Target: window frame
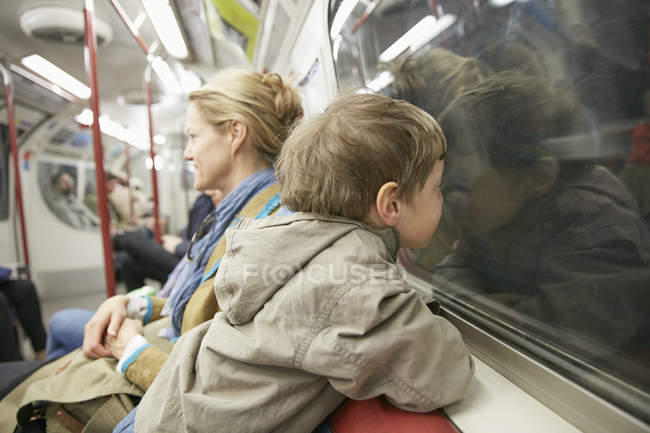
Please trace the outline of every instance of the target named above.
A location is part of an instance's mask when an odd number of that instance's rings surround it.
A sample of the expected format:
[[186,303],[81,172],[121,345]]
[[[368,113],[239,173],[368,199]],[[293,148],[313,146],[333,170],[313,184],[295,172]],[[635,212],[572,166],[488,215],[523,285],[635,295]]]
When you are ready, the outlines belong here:
[[402,262],[405,271],[404,276],[409,285],[421,293],[435,296],[442,304],[441,313],[447,319],[458,329],[473,355],[557,414],[581,430],[586,431],[604,433],[623,431],[628,432],[650,432],[650,426],[638,418],[571,380],[564,374],[513,344],[495,333],[493,328],[485,323],[476,323],[452,307],[445,300],[445,295],[423,279],[410,272],[408,265]]

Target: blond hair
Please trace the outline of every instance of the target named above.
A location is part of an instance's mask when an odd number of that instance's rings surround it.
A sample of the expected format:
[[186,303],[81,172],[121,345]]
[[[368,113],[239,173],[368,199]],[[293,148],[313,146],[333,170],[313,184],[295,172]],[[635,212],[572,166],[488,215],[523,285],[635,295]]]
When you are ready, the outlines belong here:
[[434,48],[423,54],[416,57],[409,57],[393,71],[394,79],[393,86],[395,90],[394,97],[403,99],[423,109],[436,118],[451,102],[458,95],[477,86],[492,74],[490,68],[474,58],[463,57],[441,48]]
[[359,220],[365,219],[382,185],[390,181],[398,182],[400,196],[410,201],[414,193],[421,189],[436,161],[443,159],[446,149],[446,140],[436,121],[424,111],[406,102],[375,94],[358,94],[341,97],[330,105],[324,113],[299,125],[287,140],[276,163],[277,177],[282,186],[281,200],[291,210],[327,215],[342,216]]
[[248,128],[248,138],[262,160],[267,164],[272,165],[294,124],[303,114],[300,98],[296,91],[286,84],[278,74],[262,74],[239,69],[226,69],[219,72],[202,88],[190,93],[189,99],[196,104],[206,121],[222,132],[233,121],[243,122]]

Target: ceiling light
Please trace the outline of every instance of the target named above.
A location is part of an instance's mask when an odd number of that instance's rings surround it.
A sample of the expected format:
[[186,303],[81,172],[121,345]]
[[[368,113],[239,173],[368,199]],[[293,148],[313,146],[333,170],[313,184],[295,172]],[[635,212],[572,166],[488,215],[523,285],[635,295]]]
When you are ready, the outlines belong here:
[[388,62],[394,59],[407,50],[413,52],[425,45],[453,24],[456,20],[456,16],[450,14],[446,14],[437,19],[432,15],[428,15],[420,21],[403,35],[379,56],[380,62]]
[[393,83],[394,79],[393,75],[388,71],[382,71],[378,76],[366,84],[366,87],[373,90],[373,91],[378,92]]
[[496,7],[503,7],[508,5],[514,2],[516,0],[490,0],[489,3],[491,6]]
[[181,93],[182,90],[178,81],[167,63],[161,58],[156,56],[152,62],[152,66],[154,70],[165,87],[169,92],[176,93]]
[[35,54],[25,57],[21,60],[22,64],[44,77],[54,84],[82,99],[88,99],[91,95],[90,88],[50,62],[39,55]]
[[[149,147],[145,132],[141,130],[126,129],[119,123],[110,119],[107,114],[100,116],[100,129],[102,133],[127,143],[137,148],[145,150]],[[82,112],[75,116],[75,120],[80,124],[87,126],[91,126],[93,123],[94,115],[91,109],[85,108]]]
[[169,54],[177,58],[183,59],[189,54],[180,29],[173,11],[167,0],[141,0],[146,12],[149,17],[160,40]]
[[155,144],[160,145],[164,145],[167,141],[167,137],[161,134],[156,134],[158,135],[154,135],[153,139]]
[[359,0],[344,0],[340,6],[333,20],[330,32],[330,36],[332,40],[336,39],[336,38],[340,33],[345,22],[353,11]]

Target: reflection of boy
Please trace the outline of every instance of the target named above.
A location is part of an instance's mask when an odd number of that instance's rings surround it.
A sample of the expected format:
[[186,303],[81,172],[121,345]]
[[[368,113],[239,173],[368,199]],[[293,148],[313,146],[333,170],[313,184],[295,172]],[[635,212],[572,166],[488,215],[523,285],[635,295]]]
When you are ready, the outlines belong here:
[[[462,236],[454,253],[439,266],[434,275],[435,282],[447,288],[455,288],[476,300],[490,298],[524,315],[521,325],[529,327],[535,322],[552,326],[552,331],[538,326],[534,329],[559,343],[584,350],[586,340],[596,341],[610,348],[628,350],[640,341],[645,326],[650,305],[650,235],[639,217],[638,205],[619,180],[603,167],[562,157],[579,151],[577,138],[582,124],[571,98],[537,79],[514,73],[502,73],[458,98],[439,118],[449,142],[445,187],[446,205]],[[557,338],[557,329],[565,331],[561,340]]]
[[60,171],[51,177],[51,187],[54,194],[52,202],[52,209],[57,216],[62,220],[73,227],[82,229],[99,226],[99,222],[98,217],[94,214],[83,204],[78,199],[74,192],[75,186],[75,182],[72,176],[66,171]]
[[473,372],[469,354],[457,330],[441,317],[433,315],[401,277],[394,261],[398,248],[426,246],[439,221],[442,201],[440,185],[446,141],[434,118],[407,103],[376,95],[353,95],[334,102],[326,112],[298,128],[284,145],[277,167],[283,202],[297,214],[258,220],[241,219],[226,234],[228,246],[215,280],[215,292],[222,311],[215,318],[183,336],[143,399],[137,413],[137,431],[221,430],[235,432],[310,432],[346,397],[363,400],[384,394],[393,404],[408,410],[426,412],[460,399]]

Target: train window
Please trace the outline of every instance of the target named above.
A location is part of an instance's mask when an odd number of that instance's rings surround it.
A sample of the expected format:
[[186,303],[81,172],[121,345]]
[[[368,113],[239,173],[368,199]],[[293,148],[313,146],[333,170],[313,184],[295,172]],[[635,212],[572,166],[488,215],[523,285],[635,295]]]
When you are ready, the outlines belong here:
[[451,309],[497,333],[584,386],[647,421],[650,392],[650,126],[649,21],[650,4],[642,0],[584,0],[573,2],[538,0],[401,0],[364,2],[347,0],[330,2],[330,33],[339,88],[364,87],[416,104],[437,118],[447,136],[448,148],[443,184],[445,203],[442,222],[429,247],[404,253],[406,269],[429,282],[433,291]]
[[[90,230],[99,227],[99,219],[92,209],[94,205],[96,209],[96,202],[91,195],[86,195],[82,200],[80,193],[79,171],[76,165],[53,161],[40,161],[38,165],[38,181],[44,200],[51,211],[64,223],[77,229]],[[86,188],[83,184],[81,188],[83,192]]]

